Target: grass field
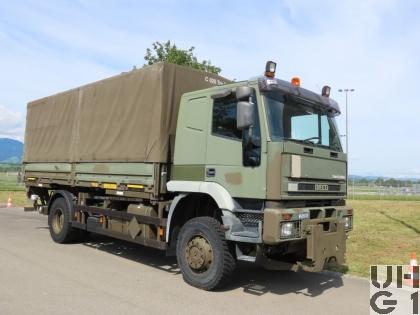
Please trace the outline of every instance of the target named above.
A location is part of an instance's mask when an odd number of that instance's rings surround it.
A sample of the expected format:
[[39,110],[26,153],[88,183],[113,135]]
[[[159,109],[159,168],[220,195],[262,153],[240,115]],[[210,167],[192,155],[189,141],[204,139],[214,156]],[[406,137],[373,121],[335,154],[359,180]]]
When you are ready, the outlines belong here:
[[[418,197],[411,196],[413,200],[407,200],[407,196],[400,197],[396,196],[385,196],[380,200],[367,200],[375,196],[357,196],[353,201],[351,194],[347,204],[354,208],[354,229],[350,234],[347,244],[347,265],[337,268],[331,268],[332,270],[364,276],[369,276],[369,266],[373,264],[408,264],[411,251],[415,251],[420,255],[420,202]],[[0,204],[6,204],[9,195],[12,199],[13,205],[21,207],[28,205],[23,185],[17,184],[17,177],[0,173]]]
[[22,183],[18,183],[17,177],[17,173],[1,173],[0,171],[0,191],[24,191],[24,186]]
[[13,206],[18,207],[22,207],[31,205],[29,204],[27,200],[25,191],[0,191],[0,205],[3,205],[7,203],[9,197],[11,197]]
[[13,206],[19,206],[24,207],[22,206],[28,205],[27,202],[25,192],[25,188],[22,183],[18,183],[17,179],[17,175],[15,174],[0,173],[0,205],[6,204],[9,197],[13,198],[12,199]]
[[417,252],[420,256],[420,202],[416,201],[365,200],[349,200],[348,204],[354,208],[354,229],[351,233],[347,243],[347,266],[336,269],[332,269],[345,273],[349,273],[364,276],[369,276],[369,266],[376,264],[409,264],[410,252]]

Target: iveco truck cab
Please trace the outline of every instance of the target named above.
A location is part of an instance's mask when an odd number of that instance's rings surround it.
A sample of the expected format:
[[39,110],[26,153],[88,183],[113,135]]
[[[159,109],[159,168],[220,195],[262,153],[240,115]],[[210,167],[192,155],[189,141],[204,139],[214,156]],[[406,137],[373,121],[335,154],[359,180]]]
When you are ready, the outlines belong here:
[[352,209],[345,206],[347,169],[347,157],[343,152],[335,117],[341,113],[338,104],[330,98],[330,87],[325,86],[319,94],[300,87],[300,79],[296,77],[289,82],[275,78],[275,62],[267,62],[265,76],[250,80],[185,94],[182,98],[177,127],[173,175],[167,186],[170,191],[211,193],[222,212],[223,227],[227,239],[234,242],[236,258],[256,262],[268,268],[314,271],[321,271],[328,262],[344,263],[347,233],[352,229]]

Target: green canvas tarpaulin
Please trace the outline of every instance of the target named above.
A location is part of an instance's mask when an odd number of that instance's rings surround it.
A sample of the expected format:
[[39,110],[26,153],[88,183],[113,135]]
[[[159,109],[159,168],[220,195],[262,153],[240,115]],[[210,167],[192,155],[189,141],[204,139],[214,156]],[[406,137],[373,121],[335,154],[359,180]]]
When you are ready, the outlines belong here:
[[28,103],[26,121],[24,162],[140,162],[168,162],[170,142],[174,139],[180,100],[183,93],[206,88],[219,84],[229,83],[230,81],[220,76],[189,68],[161,62],[142,69],[136,70]]

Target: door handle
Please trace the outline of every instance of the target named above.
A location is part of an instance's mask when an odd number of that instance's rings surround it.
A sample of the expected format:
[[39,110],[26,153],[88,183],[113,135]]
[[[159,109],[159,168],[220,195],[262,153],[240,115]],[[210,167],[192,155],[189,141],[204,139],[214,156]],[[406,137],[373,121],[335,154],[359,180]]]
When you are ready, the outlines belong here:
[[207,168],[206,171],[206,177],[214,177],[216,175],[216,171],[215,168]]

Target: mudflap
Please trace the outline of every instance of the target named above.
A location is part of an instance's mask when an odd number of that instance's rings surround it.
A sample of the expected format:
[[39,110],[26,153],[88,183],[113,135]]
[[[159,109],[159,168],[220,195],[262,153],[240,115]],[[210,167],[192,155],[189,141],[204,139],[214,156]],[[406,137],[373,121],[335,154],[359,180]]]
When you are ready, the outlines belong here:
[[323,270],[325,266],[331,259],[335,260],[336,264],[340,265],[344,264],[345,260],[344,256],[346,251],[346,238],[345,227],[343,222],[334,221],[330,223],[329,230],[325,232],[322,224],[308,224],[305,229],[307,240],[307,260],[303,262],[297,262],[297,265],[307,272],[319,272]]

